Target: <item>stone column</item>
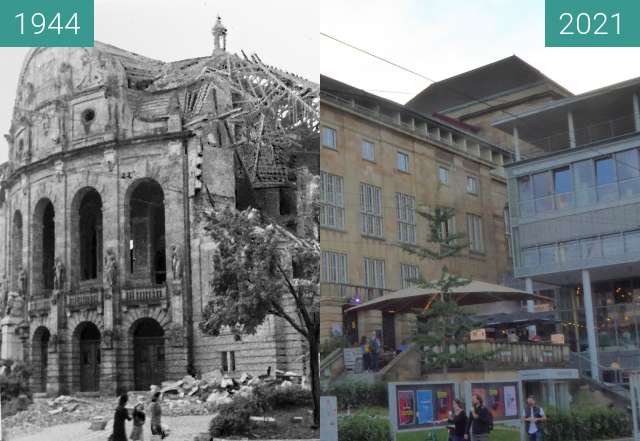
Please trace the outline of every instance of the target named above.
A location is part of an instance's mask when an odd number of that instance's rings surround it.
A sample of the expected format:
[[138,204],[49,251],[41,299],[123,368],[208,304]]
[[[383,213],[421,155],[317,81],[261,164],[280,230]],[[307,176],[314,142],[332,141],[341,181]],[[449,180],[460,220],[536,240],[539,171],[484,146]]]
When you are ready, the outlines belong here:
[[591,282],[589,270],[582,270],[582,279],[584,302],[586,325],[591,371],[591,375],[594,380],[599,381],[599,373],[598,350],[597,345],[596,324],[592,299]]
[[24,322],[24,321],[21,317],[5,316],[0,323],[2,335],[2,341],[0,353],[0,358],[4,359],[23,360],[24,358],[23,342],[20,333],[20,324]]
[[[61,378],[62,367],[60,364],[61,359],[60,356],[60,338],[57,333],[50,336],[48,345],[47,366],[47,376],[46,393],[50,396],[56,396],[62,393],[63,382]],[[54,315],[54,310],[57,306],[52,306],[51,314]],[[58,328],[51,328],[56,329],[56,333]]]

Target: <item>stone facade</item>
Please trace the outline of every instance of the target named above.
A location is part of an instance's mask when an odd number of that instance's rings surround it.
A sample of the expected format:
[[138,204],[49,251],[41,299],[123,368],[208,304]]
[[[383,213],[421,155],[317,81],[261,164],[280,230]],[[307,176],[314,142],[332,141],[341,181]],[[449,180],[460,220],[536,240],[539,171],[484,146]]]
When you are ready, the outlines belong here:
[[[8,163],[3,164],[0,215],[0,272],[4,273],[3,306],[12,290],[28,305],[21,317],[24,355],[10,354],[33,363],[33,390],[54,393],[98,390],[104,393],[147,387],[151,383],[220,368],[233,373],[264,373],[269,365],[273,369],[304,371],[303,343],[280,318],[270,317],[258,334],[236,341],[231,335],[205,336],[197,328],[209,295],[209,282],[215,275],[210,261],[216,245],[203,228],[202,210],[210,208],[210,198],[218,204],[263,205],[276,217],[289,216],[294,229],[297,205],[303,206],[309,180],[304,177],[319,166],[269,145],[270,157],[262,155],[239,135],[250,130],[228,115],[238,113],[240,98],[225,72],[233,69],[266,69],[257,58],[250,61],[225,52],[226,32],[219,22],[214,29],[215,49],[212,56],[169,63],[157,61],[97,42],[93,48],[37,48],[28,53],[19,78],[14,115],[7,138],[10,150]],[[278,196],[278,202],[290,200],[294,209],[273,211],[269,204],[261,204],[266,187]],[[273,80],[292,75],[274,69]]]
[[[511,275],[511,264],[509,239],[505,224],[506,184],[501,165],[511,161],[510,152],[473,135],[461,126],[417,114],[406,107],[389,101],[329,78],[322,77],[321,126],[335,135],[333,146],[324,144],[331,139],[321,139],[321,171],[341,179],[340,202],[327,204],[340,206],[344,214],[342,225],[336,226],[321,222],[322,250],[325,256],[330,253],[346,256],[346,270],[342,280],[331,280],[331,275],[325,273],[321,290],[322,313],[321,338],[324,342],[333,334],[342,333],[348,336],[370,336],[374,331],[390,337],[384,344],[389,347],[399,346],[403,340],[411,336],[415,321],[414,314],[390,314],[386,323],[382,311],[370,310],[358,314],[357,319],[343,314],[344,306],[356,296],[362,301],[403,288],[402,266],[413,266],[425,278],[431,280],[439,277],[442,265],[446,264],[451,271],[472,279],[500,284]],[[466,248],[459,257],[446,259],[441,263],[422,259],[404,250],[399,237],[398,194],[410,196],[416,209],[452,208],[456,212],[449,231],[468,235],[468,216],[472,215],[479,219],[482,243],[475,252]],[[382,231],[376,238],[362,232],[362,183],[380,188],[380,216],[382,220]],[[375,287],[365,278],[363,262],[365,258],[383,261],[383,287]],[[423,218],[414,213],[415,243],[425,246],[430,224]],[[374,145],[374,160],[364,158],[363,142]],[[398,152],[408,155],[408,170],[399,170]],[[439,178],[440,168],[448,171],[446,184]],[[468,182],[470,178],[475,179],[476,191],[469,191]]]

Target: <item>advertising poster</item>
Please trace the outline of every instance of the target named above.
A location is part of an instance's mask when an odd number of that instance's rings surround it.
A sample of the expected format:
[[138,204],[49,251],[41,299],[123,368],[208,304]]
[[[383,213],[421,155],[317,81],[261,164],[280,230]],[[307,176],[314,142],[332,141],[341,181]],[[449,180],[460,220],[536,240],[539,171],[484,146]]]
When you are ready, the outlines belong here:
[[518,415],[517,395],[516,390],[516,386],[510,385],[504,387],[504,399],[505,417],[517,417]]
[[414,392],[411,390],[402,390],[398,392],[398,426],[406,426],[415,424],[415,407]]
[[437,420],[447,420],[449,413],[452,409],[453,403],[453,388],[450,386],[446,386],[438,391],[437,389],[436,398],[436,406]]
[[482,397],[485,405],[491,412],[495,420],[503,420],[517,418],[518,414],[518,398],[517,385],[514,383],[489,383],[487,384],[474,384],[472,387],[472,394],[477,394]]
[[421,425],[425,424],[429,424],[433,423],[434,418],[433,399],[433,390],[416,390],[417,414],[417,424]]

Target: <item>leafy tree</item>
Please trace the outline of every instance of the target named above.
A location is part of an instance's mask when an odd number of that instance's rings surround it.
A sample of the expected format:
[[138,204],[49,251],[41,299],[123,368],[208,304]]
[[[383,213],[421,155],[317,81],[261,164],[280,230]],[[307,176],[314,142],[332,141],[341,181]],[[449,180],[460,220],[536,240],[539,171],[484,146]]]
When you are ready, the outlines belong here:
[[215,336],[228,329],[239,338],[246,334],[254,334],[270,315],[282,318],[306,340],[314,405],[314,424],[319,425],[319,263],[320,253],[318,240],[298,237],[268,218],[256,209],[251,208],[241,211],[229,206],[221,209],[215,209],[207,213],[206,228],[218,246],[213,261],[215,276],[211,282],[211,299],[205,309],[200,327],[203,332]]
[[[480,323],[472,319],[468,314],[455,300],[452,294],[452,289],[470,284],[470,279],[451,273],[446,265],[442,267],[439,279],[430,281],[422,280],[417,281],[420,287],[432,289],[437,292],[423,310],[417,311],[417,332],[415,341],[422,350],[425,363],[432,368],[441,368],[446,375],[449,367],[469,364],[486,359],[489,354],[468,351],[464,344],[470,331],[479,327]],[[428,246],[403,245],[404,249],[422,258],[438,262],[447,258],[457,257],[468,245],[463,234],[450,232],[449,226],[455,214],[455,210],[451,208],[437,208],[432,211],[418,210],[418,214],[429,222]]]

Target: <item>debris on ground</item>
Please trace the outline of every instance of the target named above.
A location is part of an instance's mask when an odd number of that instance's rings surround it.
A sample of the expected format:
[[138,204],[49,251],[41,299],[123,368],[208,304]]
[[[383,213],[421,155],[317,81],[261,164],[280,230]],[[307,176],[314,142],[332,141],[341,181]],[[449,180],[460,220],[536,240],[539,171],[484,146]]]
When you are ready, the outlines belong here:
[[[276,376],[268,375],[253,376],[245,372],[236,378],[223,374],[219,369],[202,374],[199,378],[188,375],[175,381],[166,381],[158,385],[152,385],[149,392],[142,395],[132,395],[128,407],[133,408],[135,400],[148,402],[155,391],[161,392],[163,398],[161,402],[163,416],[213,415],[218,406],[232,401],[234,397],[252,397],[255,387],[264,387],[277,389],[300,385],[307,387],[303,376],[292,372],[274,371]],[[87,422],[92,430],[102,430],[109,429],[117,403],[117,397],[103,397],[85,398],[67,395],[61,395],[54,398],[35,398],[26,410],[2,419],[3,427],[9,430],[9,435],[18,433],[22,434],[37,430],[38,428],[76,422]],[[274,424],[265,419],[261,423]]]

